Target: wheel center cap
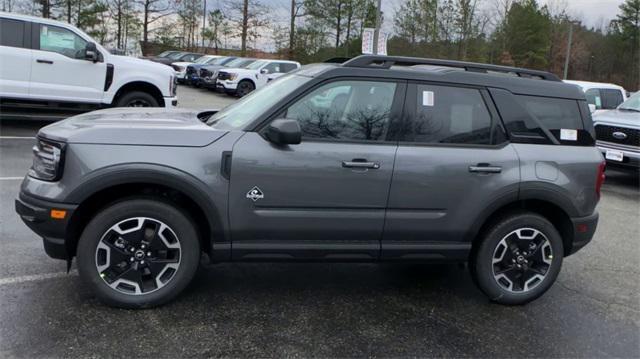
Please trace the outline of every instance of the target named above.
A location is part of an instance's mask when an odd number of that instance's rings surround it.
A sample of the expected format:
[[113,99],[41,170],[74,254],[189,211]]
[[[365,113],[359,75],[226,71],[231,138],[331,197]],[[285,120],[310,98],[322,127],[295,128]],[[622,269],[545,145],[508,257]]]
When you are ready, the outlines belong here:
[[140,260],[144,258],[145,257],[145,253],[144,251],[139,249],[139,250],[136,251],[134,255],[136,259]]
[[517,263],[520,264],[524,263],[525,259],[524,256],[520,255],[516,258]]

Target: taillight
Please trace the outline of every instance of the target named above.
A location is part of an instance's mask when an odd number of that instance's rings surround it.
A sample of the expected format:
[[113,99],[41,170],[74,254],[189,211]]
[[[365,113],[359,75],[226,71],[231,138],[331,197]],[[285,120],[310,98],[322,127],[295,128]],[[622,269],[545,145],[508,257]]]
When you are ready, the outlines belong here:
[[601,191],[601,188],[605,180],[605,173],[606,163],[607,162],[603,161],[598,165],[598,169],[596,181],[596,193],[599,199]]

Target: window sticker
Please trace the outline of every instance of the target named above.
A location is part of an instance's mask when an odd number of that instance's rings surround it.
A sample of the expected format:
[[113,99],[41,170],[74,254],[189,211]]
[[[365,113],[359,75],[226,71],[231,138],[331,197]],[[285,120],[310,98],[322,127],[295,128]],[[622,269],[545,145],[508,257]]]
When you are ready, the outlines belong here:
[[595,99],[595,104],[597,108],[601,108],[602,107],[602,103],[601,98],[600,96],[596,96]]
[[560,132],[560,138],[561,140],[572,141],[577,141],[577,137],[578,131],[574,129],[561,129]]
[[434,92],[432,91],[423,91],[422,96],[422,102],[423,106],[433,107],[434,105]]

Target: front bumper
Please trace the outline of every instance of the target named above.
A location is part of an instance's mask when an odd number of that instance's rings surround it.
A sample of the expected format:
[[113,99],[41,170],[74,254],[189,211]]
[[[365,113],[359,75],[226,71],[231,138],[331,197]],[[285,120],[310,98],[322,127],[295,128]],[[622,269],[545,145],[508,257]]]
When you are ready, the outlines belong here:
[[228,80],[217,80],[216,87],[218,90],[226,92],[235,92],[237,89],[238,83],[234,81]]
[[623,157],[622,161],[616,161],[607,159],[607,164],[616,167],[629,168],[633,168],[637,169],[640,168],[640,147],[629,146],[602,141],[597,141],[596,145],[605,157],[608,150],[610,150],[622,152]]
[[178,105],[178,97],[176,96],[174,97],[164,97],[164,102],[165,108],[172,108]]
[[573,225],[573,241],[567,255],[575,253],[581,249],[589,243],[592,239],[596,231],[599,218],[599,214],[596,210],[594,213],[588,216],[584,217],[575,218],[571,218]]
[[[67,227],[74,212],[78,205],[51,202],[33,197],[21,192],[15,202],[15,210],[27,226],[38,235],[43,238],[43,242],[45,251],[50,257],[58,259],[69,259],[69,254],[65,242],[67,231]],[[56,219],[52,218],[52,210],[62,211],[67,211],[63,219]]]

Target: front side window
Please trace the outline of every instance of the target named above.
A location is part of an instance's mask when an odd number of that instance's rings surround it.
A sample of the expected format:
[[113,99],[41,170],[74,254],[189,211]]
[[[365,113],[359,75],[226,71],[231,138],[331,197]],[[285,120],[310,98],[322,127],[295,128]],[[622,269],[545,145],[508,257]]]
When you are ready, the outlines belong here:
[[353,81],[336,81],[319,87],[308,94],[285,110],[281,117],[298,120],[304,139],[340,140],[351,141],[386,141],[390,120],[390,115],[397,85],[393,82]]
[[282,72],[281,69],[281,64],[279,63],[271,63],[264,67],[264,68],[269,74],[274,73],[278,73]]
[[2,46],[17,47],[22,48],[26,47],[24,41],[24,30],[25,24],[23,21],[10,19],[0,18],[0,45]]
[[412,120],[406,130],[405,141],[428,144],[476,144],[487,145],[492,143],[492,118],[479,90],[475,89],[421,84],[413,85],[414,106]]
[[46,51],[55,52],[68,57],[76,59],[84,59],[84,51],[88,42],[73,32],[67,29],[55,26],[45,25],[40,25],[40,43],[39,50]]
[[602,107],[605,109],[614,109],[620,105],[624,101],[622,93],[620,90],[612,89],[601,89],[600,93],[602,97]]

